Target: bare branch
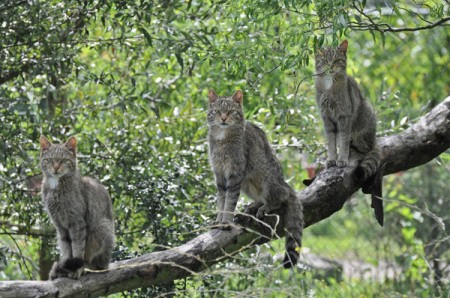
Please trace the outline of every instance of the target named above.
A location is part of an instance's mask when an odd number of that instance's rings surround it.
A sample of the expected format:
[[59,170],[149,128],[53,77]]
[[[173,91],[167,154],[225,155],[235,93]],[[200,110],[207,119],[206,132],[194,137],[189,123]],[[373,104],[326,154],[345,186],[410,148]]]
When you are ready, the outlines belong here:
[[364,12],[362,8],[360,8],[356,5],[352,5],[356,10],[367,19],[369,23],[359,23],[351,22],[350,27],[351,29],[360,31],[367,30],[371,30],[378,31],[383,33],[388,32],[411,32],[424,30],[428,30],[433,28],[444,24],[449,21],[450,21],[450,17],[446,17],[439,20],[433,23],[427,22],[430,24],[426,25],[417,27],[412,27],[408,28],[408,27],[395,28],[388,24],[384,23],[376,23],[369,15]]

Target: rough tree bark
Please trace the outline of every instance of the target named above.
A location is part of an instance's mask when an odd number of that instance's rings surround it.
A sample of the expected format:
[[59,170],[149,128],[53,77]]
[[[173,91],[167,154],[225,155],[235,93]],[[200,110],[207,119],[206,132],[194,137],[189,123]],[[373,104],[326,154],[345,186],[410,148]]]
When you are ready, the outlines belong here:
[[[110,264],[110,269],[100,272],[91,272],[82,276],[80,280],[60,279],[53,281],[9,281],[0,283],[0,297],[61,297],[70,296],[79,297],[104,295],[146,286],[165,283],[205,271],[213,264],[229,258],[236,253],[258,244],[264,243],[282,235],[282,229],[278,225],[275,230],[253,220],[246,220],[246,228],[236,227],[229,231],[211,230],[181,246],[164,251],[149,253],[139,257]],[[382,161],[385,165],[385,175],[406,170],[423,164],[433,159],[450,147],[450,96],[430,112],[419,119],[418,122],[399,134],[378,138],[382,149]],[[299,192],[299,196],[303,203],[306,227],[318,222],[340,210],[348,198],[361,187],[351,179],[351,171],[333,168],[322,171],[310,186]],[[268,217],[268,223],[274,226],[276,222]],[[250,217],[241,215],[240,220]]]

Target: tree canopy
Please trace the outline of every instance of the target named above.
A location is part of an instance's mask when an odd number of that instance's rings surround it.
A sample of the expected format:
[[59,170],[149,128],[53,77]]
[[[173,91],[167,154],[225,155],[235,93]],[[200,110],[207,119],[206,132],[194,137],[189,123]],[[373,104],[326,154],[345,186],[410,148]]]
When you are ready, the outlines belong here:
[[[38,138],[42,133],[55,141],[63,141],[75,134],[79,141],[79,166],[83,174],[99,178],[107,186],[113,200],[116,220],[117,246],[112,257],[117,261],[180,246],[206,232],[215,210],[213,175],[208,164],[205,121],[207,90],[212,87],[220,94],[231,94],[238,88],[244,90],[245,117],[264,129],[282,163],[286,177],[295,190],[304,190],[303,179],[324,160],[324,141],[321,122],[314,100],[314,52],[317,47],[335,45],[344,38],[349,41],[349,73],[357,79],[365,95],[375,107],[378,117],[378,136],[400,135],[450,94],[449,50],[450,46],[448,3],[441,1],[410,2],[406,1],[170,1],[73,0],[65,1],[31,1],[13,0],[0,3],[0,195],[3,203],[0,207],[0,280],[46,279],[50,265],[57,256],[54,231],[43,208],[39,194],[41,177],[38,161]],[[351,201],[332,217],[308,228],[303,240],[313,252],[340,258],[348,251],[364,251],[361,247],[349,245],[350,233],[363,235],[365,244],[372,247],[362,259],[375,263],[391,259],[404,273],[388,291],[421,295],[449,292],[442,284],[448,274],[449,218],[444,207],[448,205],[446,178],[449,156],[442,147],[438,158],[417,170],[385,177],[386,227],[375,230],[370,207],[363,196]],[[322,287],[315,277],[296,274],[297,288],[290,289],[289,277],[278,268],[270,275],[273,292],[256,291],[267,272],[262,256],[283,250],[276,240],[269,245],[243,251],[233,258],[210,267],[206,274],[138,290],[139,284],[122,291],[122,296],[153,295],[174,292],[179,295],[197,293],[220,296],[240,292],[251,295],[277,293],[306,293],[310,290],[325,296],[334,286]],[[334,239],[342,239],[337,255],[323,248]],[[379,288],[371,283],[357,292],[365,295]],[[415,166],[425,163],[411,151],[411,160],[421,160]],[[355,291],[356,285],[348,283],[345,291]],[[246,277],[242,279],[243,268],[250,268]],[[399,166],[392,169],[402,171],[412,168]],[[389,155],[393,164],[398,155]],[[403,144],[407,139],[395,139]]]

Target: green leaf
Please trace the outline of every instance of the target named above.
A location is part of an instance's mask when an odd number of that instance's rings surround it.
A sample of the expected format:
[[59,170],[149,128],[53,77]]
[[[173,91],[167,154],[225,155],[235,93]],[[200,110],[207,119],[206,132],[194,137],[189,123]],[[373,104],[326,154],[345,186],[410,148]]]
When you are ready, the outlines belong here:
[[184,67],[184,62],[182,57],[179,53],[175,53],[175,58],[176,56],[177,61],[179,64],[181,68],[181,71],[183,71]]
[[142,27],[138,27],[139,31],[143,34],[146,40],[148,45],[151,47],[153,46],[152,38],[151,36],[146,29]]

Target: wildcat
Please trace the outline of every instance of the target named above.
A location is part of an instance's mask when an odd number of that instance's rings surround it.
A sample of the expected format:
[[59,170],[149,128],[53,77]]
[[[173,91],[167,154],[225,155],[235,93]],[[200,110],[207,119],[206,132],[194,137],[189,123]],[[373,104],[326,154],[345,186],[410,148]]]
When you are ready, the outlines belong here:
[[357,83],[353,78],[346,73],[348,40],[344,40],[337,48],[326,48],[318,50],[315,57],[316,73],[315,85],[316,89],[316,101],[323,119],[328,148],[327,149],[328,156],[327,167],[337,166],[342,167],[350,166],[354,168],[354,177],[358,181],[367,183],[363,188],[364,192],[372,191],[372,203],[378,222],[383,226],[383,211],[382,200],[376,197],[381,195],[381,182],[382,176],[379,171],[381,156],[381,152],[376,140],[376,117],[372,107],[362,95]]
[[281,166],[274,154],[264,132],[255,125],[245,121],[243,111],[243,93],[239,90],[229,97],[220,97],[213,90],[209,90],[208,96],[209,100],[209,107],[207,115],[209,152],[210,162],[215,175],[217,190],[218,213],[216,222],[222,226],[227,226],[232,223],[235,209],[241,190],[255,202],[253,208],[257,208],[256,218],[263,218],[265,214],[284,206],[286,210],[284,216],[284,225],[287,232],[286,241],[286,253],[283,263],[284,268],[289,268],[295,265],[298,259],[303,227],[303,219],[302,206],[295,191],[285,182]]
[[61,254],[59,262],[55,262],[50,273],[50,279],[65,277],[76,279],[80,277],[85,267],[90,269],[99,270],[108,268],[115,243],[114,236],[114,224],[111,200],[105,188],[100,182],[89,177],[82,177],[77,168],[77,141],[75,137],[69,138],[65,144],[53,144],[45,137],[41,135],[40,140],[41,151],[40,156],[40,164],[43,172],[42,195],[44,205],[57,231],[57,236]]

